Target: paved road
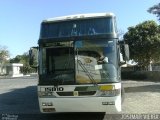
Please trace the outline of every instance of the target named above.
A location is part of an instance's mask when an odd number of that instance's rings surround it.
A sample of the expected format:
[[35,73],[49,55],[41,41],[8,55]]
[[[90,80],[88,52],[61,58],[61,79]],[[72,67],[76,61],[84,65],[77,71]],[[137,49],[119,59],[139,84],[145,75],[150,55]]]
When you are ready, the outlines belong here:
[[[17,118],[15,117],[19,118],[14,120],[33,120],[31,119],[38,120],[44,120],[47,118],[49,120],[54,118],[54,120],[85,120],[102,120],[107,118],[104,114],[92,113],[74,113],[64,114],[66,113],[50,114],[44,115],[40,114],[38,106],[36,87],[37,83],[37,79],[34,77],[22,77],[24,78],[8,79],[0,79],[0,111],[1,117],[0,115],[0,120],[5,120],[6,117]],[[154,82],[130,81],[125,81],[123,82],[125,89],[125,93],[126,91],[125,98],[126,96],[124,103],[122,107],[122,114],[128,114],[126,113],[132,114],[136,113],[141,114],[141,113],[145,114],[150,113],[160,113],[160,107],[159,103],[160,99],[160,82],[158,83]]]
[[35,77],[22,77],[24,78],[20,78],[4,79],[0,79],[0,113],[32,113],[34,114],[38,113],[38,107],[37,94],[36,89],[37,81]]
[[71,113],[65,114],[67,113],[49,114],[41,114],[39,111],[38,99],[37,94],[37,86],[36,88],[37,82],[37,78],[33,77],[25,77],[21,78],[3,79],[1,77],[0,82],[0,120],[101,120],[104,118],[104,114],[102,113]]
[[160,114],[160,104],[159,106],[160,98],[160,82],[152,82],[134,81],[123,81],[123,82],[125,89],[125,99],[124,103],[122,107],[122,113],[130,113],[147,114],[147,113],[151,114],[158,113]]

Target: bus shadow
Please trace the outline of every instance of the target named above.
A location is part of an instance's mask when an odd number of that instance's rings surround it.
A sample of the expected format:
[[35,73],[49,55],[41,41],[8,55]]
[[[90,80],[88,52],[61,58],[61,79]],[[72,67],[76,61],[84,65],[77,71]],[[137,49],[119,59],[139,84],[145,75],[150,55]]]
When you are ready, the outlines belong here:
[[33,114],[27,115],[29,114],[23,114],[19,116],[19,119],[22,120],[120,120],[121,118],[121,114],[112,114],[98,113],[94,112],[96,113],[89,113],[91,112],[83,113],[84,112],[79,113],[75,112],[77,113],[60,113],[44,114]]
[[53,114],[42,114],[36,117],[36,120],[103,120],[104,116],[104,113],[55,113]]
[[126,93],[140,92],[159,92],[160,94],[160,85],[148,85],[144,86],[140,86],[130,87],[126,87],[124,88]]

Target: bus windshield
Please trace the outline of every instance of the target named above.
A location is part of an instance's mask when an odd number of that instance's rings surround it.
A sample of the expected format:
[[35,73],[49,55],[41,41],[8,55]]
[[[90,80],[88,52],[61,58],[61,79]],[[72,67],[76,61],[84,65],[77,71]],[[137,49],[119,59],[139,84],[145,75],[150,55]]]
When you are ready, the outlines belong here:
[[76,66],[76,79],[77,83],[90,83],[92,82],[91,79],[95,80],[93,81],[97,83],[115,82],[117,78],[117,69],[116,50],[116,45],[114,40],[85,40],[83,41],[76,41],[75,48],[76,46],[76,56],[75,60]]
[[67,21],[50,22],[42,23],[41,28],[41,32],[40,37],[41,39],[54,38],[64,37],[79,36],[89,35],[106,34],[110,34],[114,32],[115,32],[113,28],[114,21],[114,17],[106,17],[104,18],[97,18],[77,20]]
[[40,75],[44,77],[47,76],[44,80],[47,81],[52,81],[54,85],[55,84],[61,85],[72,84],[85,84],[98,83],[117,82],[117,65],[116,44],[116,40],[109,40],[102,39],[98,40],[80,40],[76,41],[62,42],[47,44],[47,43],[41,48],[40,49],[40,57],[43,56],[42,60],[40,66]]

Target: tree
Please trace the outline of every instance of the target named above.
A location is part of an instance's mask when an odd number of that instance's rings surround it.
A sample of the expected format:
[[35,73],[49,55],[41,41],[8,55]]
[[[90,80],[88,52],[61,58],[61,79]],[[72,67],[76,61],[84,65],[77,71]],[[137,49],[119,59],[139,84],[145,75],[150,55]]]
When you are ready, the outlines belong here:
[[125,33],[122,29],[118,29],[118,36],[120,40],[123,40],[123,37]]
[[156,14],[158,18],[159,22],[160,20],[160,3],[151,7],[147,10],[149,13]]
[[10,58],[10,63],[22,63],[23,65],[23,70],[22,70],[24,74],[31,73],[32,72],[36,72],[36,69],[30,67],[29,62],[29,53],[27,52],[22,55],[17,55],[15,58],[11,59]]
[[133,59],[141,65],[143,66],[147,66],[149,65],[151,61],[153,61],[155,62],[160,60],[160,27],[156,22],[152,21],[146,21],[144,22],[139,24],[134,27],[130,27],[129,26],[128,31],[124,36],[124,38],[125,42],[129,44],[130,50],[130,55],[131,59]]
[[8,60],[10,55],[8,49],[7,51],[7,47],[3,46],[0,46],[0,64],[2,64],[6,62],[8,61],[6,60]]

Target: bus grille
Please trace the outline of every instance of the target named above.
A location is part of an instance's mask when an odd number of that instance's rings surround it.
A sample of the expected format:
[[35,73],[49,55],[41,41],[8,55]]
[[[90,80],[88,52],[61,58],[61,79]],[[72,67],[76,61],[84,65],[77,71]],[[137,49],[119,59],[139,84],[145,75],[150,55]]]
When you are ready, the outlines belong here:
[[[95,95],[96,91],[78,91],[78,96],[91,96]],[[74,96],[74,91],[70,92],[58,92],[56,93],[60,96]]]

